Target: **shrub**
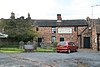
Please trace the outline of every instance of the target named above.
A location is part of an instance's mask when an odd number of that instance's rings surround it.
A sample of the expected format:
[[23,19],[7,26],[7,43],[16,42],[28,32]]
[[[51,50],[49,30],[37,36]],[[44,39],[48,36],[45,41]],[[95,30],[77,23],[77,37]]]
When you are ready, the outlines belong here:
[[54,42],[53,45],[55,48],[57,46],[58,42]]

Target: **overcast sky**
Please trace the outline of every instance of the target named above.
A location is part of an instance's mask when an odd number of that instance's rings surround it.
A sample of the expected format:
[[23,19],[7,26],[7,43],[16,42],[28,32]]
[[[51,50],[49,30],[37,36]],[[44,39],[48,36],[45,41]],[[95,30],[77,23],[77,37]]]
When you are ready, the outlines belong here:
[[[0,18],[5,18],[5,19],[9,18],[12,11],[15,13],[15,17],[17,18],[21,16],[24,16],[26,18],[28,13],[30,13],[32,19],[56,19],[57,14],[61,14],[62,15],[62,19],[85,19],[87,16],[92,17],[91,14],[92,16],[92,10],[91,6],[93,5],[97,5],[100,4],[100,0],[0,0]],[[97,7],[93,7],[93,18],[100,18],[100,6],[95,6]]]

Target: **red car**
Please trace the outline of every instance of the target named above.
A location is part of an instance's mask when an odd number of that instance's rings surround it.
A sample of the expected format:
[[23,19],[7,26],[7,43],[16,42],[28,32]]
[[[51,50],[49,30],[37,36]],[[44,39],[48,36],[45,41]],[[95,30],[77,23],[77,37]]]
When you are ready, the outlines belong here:
[[56,47],[56,51],[59,53],[60,52],[68,52],[69,53],[73,51],[77,51],[78,47],[77,43],[68,41],[62,41],[64,42],[59,42]]

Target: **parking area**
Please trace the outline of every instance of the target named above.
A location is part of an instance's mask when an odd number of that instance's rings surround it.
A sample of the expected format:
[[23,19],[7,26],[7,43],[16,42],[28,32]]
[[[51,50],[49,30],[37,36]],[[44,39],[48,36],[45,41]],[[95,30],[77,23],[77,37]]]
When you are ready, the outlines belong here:
[[100,67],[100,52],[89,50],[87,49],[83,50],[85,49],[82,49],[78,50],[78,52],[74,52],[69,54],[65,53],[58,53],[54,52],[48,53],[50,52],[42,53],[44,52],[39,52],[27,53],[29,52],[25,53],[0,53],[0,67]]

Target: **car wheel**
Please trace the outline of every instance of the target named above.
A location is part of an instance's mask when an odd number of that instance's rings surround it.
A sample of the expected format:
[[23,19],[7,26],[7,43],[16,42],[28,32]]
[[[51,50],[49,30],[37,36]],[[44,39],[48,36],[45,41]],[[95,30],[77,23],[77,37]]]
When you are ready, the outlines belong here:
[[72,50],[68,49],[68,53],[71,53],[71,51]]
[[74,51],[77,52],[77,49]]

